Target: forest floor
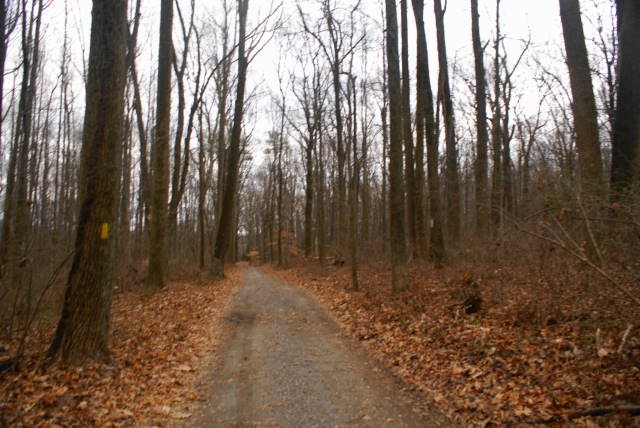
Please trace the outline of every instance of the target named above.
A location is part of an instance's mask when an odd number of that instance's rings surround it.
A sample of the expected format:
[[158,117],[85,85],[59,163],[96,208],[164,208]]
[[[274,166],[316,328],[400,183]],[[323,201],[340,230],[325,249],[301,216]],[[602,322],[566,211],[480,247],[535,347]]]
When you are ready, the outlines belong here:
[[[249,267],[245,274],[244,284],[233,299],[225,317],[228,328],[228,338],[221,348],[220,361],[208,377],[210,406],[205,407],[198,426],[270,426],[291,427],[314,426],[328,427],[349,426],[377,427],[382,426],[417,427],[456,426],[453,422],[418,395],[403,390],[403,384],[378,365],[375,360],[354,340],[344,336],[317,302],[300,289],[293,287],[254,267]],[[184,425],[192,426],[191,420]]]
[[[112,306],[111,362],[80,368],[65,367],[60,365],[45,366],[42,356],[51,340],[55,323],[53,319],[41,322],[35,327],[28,344],[28,355],[22,362],[19,371],[0,373],[0,427],[76,427],[166,426],[193,419],[195,410],[207,403],[199,388],[200,378],[216,357],[223,334],[222,321],[223,313],[234,291],[241,282],[242,269],[230,267],[223,281],[172,282],[162,291],[134,291],[115,294]],[[11,351],[11,344],[4,344]]]
[[[350,282],[350,268],[329,266],[323,269],[316,264],[299,265],[285,270],[270,268],[272,273],[311,292],[349,335],[356,339],[399,377],[436,403],[450,417],[465,425],[478,426],[640,426],[640,419],[620,410],[625,407],[640,410],[640,340],[637,333],[637,308],[631,305],[625,314],[614,313],[625,306],[618,301],[609,303],[615,294],[590,284],[582,286],[576,281],[563,282],[558,296],[566,296],[565,301],[549,295],[542,285],[544,279],[525,272],[521,278],[508,268],[491,273],[481,280],[462,273],[464,269],[413,267],[409,274],[409,290],[401,293],[391,293],[388,265],[371,263],[359,269],[361,292],[348,291]],[[483,298],[481,311],[470,315],[463,312],[461,305],[468,284],[476,284]],[[614,412],[603,416],[579,417],[581,411],[596,411],[603,408]],[[498,299],[494,299],[497,289],[501,291]],[[564,271],[574,270],[565,265]]]
[[[523,279],[507,268],[479,278],[458,269],[412,266],[407,292],[391,293],[388,265],[373,263],[360,268],[361,292],[348,291],[350,269],[303,264],[286,270],[241,266],[229,268],[225,281],[173,282],[164,291],[128,291],[115,294],[112,309],[112,363],[79,368],[43,365],[42,356],[52,336],[55,319],[36,324],[19,371],[0,373],[0,427],[121,426],[453,426],[640,426],[640,419],[620,410],[640,404],[640,345],[637,308],[624,305],[608,290],[561,281],[559,294],[542,296],[538,276],[527,272]],[[460,304],[470,283],[479,288],[483,303],[478,313],[465,314]],[[615,410],[608,415],[579,417],[579,411]],[[589,283],[587,272],[576,272]],[[13,344],[0,343],[10,351]]]

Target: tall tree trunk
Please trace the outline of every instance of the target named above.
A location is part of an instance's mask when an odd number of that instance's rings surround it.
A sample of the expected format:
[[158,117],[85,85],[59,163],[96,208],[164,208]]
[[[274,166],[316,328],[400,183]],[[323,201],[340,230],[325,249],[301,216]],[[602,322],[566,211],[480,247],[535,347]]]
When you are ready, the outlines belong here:
[[247,12],[249,0],[238,0],[239,23],[238,28],[238,74],[237,91],[235,103],[233,124],[229,148],[227,170],[219,223],[214,250],[214,257],[216,264],[214,271],[219,275],[224,275],[224,261],[236,232],[232,228],[234,221],[234,210],[238,185],[241,139],[247,69],[248,65],[245,51],[246,27]]
[[502,208],[502,167],[501,118],[502,114],[501,110],[500,55],[500,44],[501,40],[500,23],[500,0],[496,0],[495,34],[494,49],[494,98],[492,104],[493,113],[492,122],[492,132],[491,137],[493,164],[492,169],[491,208],[491,216],[492,234],[496,236],[501,226]]
[[[219,227],[226,180],[226,156],[227,114],[227,103],[229,92],[229,78],[231,66],[231,58],[224,58],[220,72],[218,86],[218,130],[216,139],[218,164],[217,175],[217,190],[215,196],[215,226],[214,233],[217,237]],[[223,51],[225,55],[228,50],[228,41],[229,37],[228,32],[227,18],[225,17],[223,40]],[[215,251],[211,251],[212,260],[215,264]]]
[[[388,227],[390,224],[388,217],[388,165],[387,161],[388,157],[389,140],[388,113],[388,81],[386,47],[386,38],[382,38],[384,47],[383,54],[383,63],[382,94],[383,98],[382,102],[382,106],[380,110],[382,142],[382,157],[381,200],[381,219],[380,224],[381,228],[382,248],[383,254],[387,249],[387,244],[390,240],[388,234]],[[384,13],[383,18],[384,21]]]
[[638,159],[640,148],[640,4],[633,0],[617,0],[618,14],[618,27],[620,50],[618,69],[617,106],[616,105],[612,149],[611,182],[611,198],[615,201],[623,201],[628,197],[633,185],[634,176],[638,173]]
[[[0,95],[4,94],[4,79],[6,58],[9,46],[9,39],[17,24],[17,12],[15,17],[10,15],[11,4],[11,0],[0,0]],[[4,118],[4,109],[3,96],[0,96],[0,122],[0,126],[3,122]],[[2,136],[0,132],[0,149],[2,149]]]
[[358,166],[357,137],[357,105],[356,80],[354,76],[349,74],[351,85],[351,92],[353,103],[351,110],[352,114],[352,134],[351,138],[352,154],[352,164],[350,182],[350,214],[349,218],[350,228],[350,248],[351,270],[351,289],[355,291],[359,291],[358,268],[358,188],[359,170]]
[[203,118],[202,105],[199,110],[199,119],[198,140],[199,144],[198,153],[198,226],[199,248],[199,267],[201,270],[205,268],[206,245],[206,194],[208,181],[207,178],[206,163],[205,161],[206,157],[205,136],[203,128]]
[[81,161],[80,200],[81,204],[72,266],[69,274],[62,313],[53,342],[49,350],[49,356],[73,364],[82,364],[93,361],[105,361],[108,357],[108,339],[113,273],[115,240],[119,187],[119,173],[122,148],[124,105],[127,4],[127,0],[93,0],[92,23]]
[[152,155],[152,185],[149,260],[147,281],[148,285],[155,288],[162,288],[165,284],[168,265],[167,242],[167,231],[168,215],[167,211],[169,180],[169,152],[171,101],[171,60],[173,51],[172,38],[173,0],[162,0],[161,6],[159,50],[155,139]]
[[581,16],[579,0],[559,0],[561,17],[573,103],[574,121],[576,133],[576,143],[578,154],[578,166],[580,178],[581,193],[585,196],[599,197],[602,193],[602,164],[597,117],[597,113],[589,64]]
[[314,142],[315,136],[312,136],[307,143],[305,150],[305,198],[304,231],[304,249],[306,257],[310,257],[313,252],[313,210],[314,188],[313,154],[314,148]]
[[472,36],[473,49],[474,53],[475,75],[476,125],[476,156],[474,172],[475,182],[475,209],[477,230],[480,236],[486,235],[488,228],[488,215],[487,206],[488,202],[487,193],[488,154],[487,153],[488,137],[487,122],[486,99],[486,87],[484,61],[484,52],[480,37],[478,4],[478,0],[471,0]]
[[334,103],[336,126],[336,140],[337,144],[336,148],[337,166],[337,195],[336,226],[335,243],[339,252],[343,251],[344,244],[343,240],[346,233],[346,217],[345,213],[346,209],[346,189],[345,166],[344,130],[341,103],[341,94],[342,90],[340,80],[340,63],[332,65],[333,84],[334,94]]
[[361,126],[362,131],[361,154],[361,177],[362,175],[361,184],[362,218],[361,241],[365,250],[369,251],[370,237],[371,202],[369,158],[369,126],[371,119],[368,113],[369,104],[367,82],[363,81],[361,84],[363,110]]
[[387,63],[390,118],[389,174],[390,200],[390,235],[392,270],[392,289],[397,292],[406,289],[406,258],[405,211],[403,177],[403,158],[402,153],[403,135],[402,98],[398,46],[398,29],[396,4],[395,0],[385,0],[386,9]]
[[[425,127],[424,118],[425,111],[424,70],[423,54],[418,51],[417,56],[416,89],[416,115],[415,119],[416,127],[415,162],[416,166],[415,171],[415,201],[416,223],[416,247],[414,251],[419,258],[425,260],[428,256],[428,249],[426,229],[426,220],[424,216],[424,207],[423,190],[425,185],[424,164]],[[424,31],[423,10],[424,6],[422,0],[412,0],[413,10],[417,31],[417,43],[418,49],[422,48],[420,37],[424,35]]]
[[139,146],[140,179],[138,201],[142,215],[143,224],[142,228],[146,228],[150,199],[150,184],[148,158],[148,146],[147,131],[145,123],[140,86],[136,65],[137,36],[139,31],[141,12],[141,0],[136,0],[136,4],[133,21],[133,27],[127,32],[127,64],[133,89],[133,98],[138,134]]
[[[318,256],[320,265],[324,266],[326,255],[326,236],[325,231],[326,227],[325,206],[325,182],[326,178],[325,173],[324,158],[323,129],[322,124],[318,124],[318,138],[316,162],[317,174],[316,178],[317,196],[317,227],[318,231],[317,235],[318,243]],[[319,115],[317,120],[321,120],[321,116]]]
[[410,103],[410,81],[409,58],[408,33],[408,0],[400,0],[401,16],[401,52],[402,74],[402,118],[405,171],[406,201],[406,213],[407,223],[406,228],[410,255],[417,256],[416,220],[416,212],[415,189],[416,188],[414,158],[414,149],[412,131],[412,123]]
[[442,9],[441,0],[434,0],[434,7],[437,36],[439,71],[439,82],[441,98],[442,111],[445,128],[446,154],[446,182],[447,220],[447,228],[450,242],[456,243],[459,239],[460,225],[460,192],[455,127],[455,120],[449,78],[448,64],[444,25],[444,18],[445,10]]
[[277,178],[277,238],[278,266],[284,267],[283,250],[284,217],[284,191],[285,193],[283,166],[284,134],[284,128],[286,109],[286,99],[283,93],[282,102],[281,121],[277,144]]
[[198,54],[198,63],[194,79],[193,95],[185,128],[185,111],[186,107],[185,84],[184,79],[187,69],[190,39],[194,31],[195,0],[191,0],[190,9],[190,18],[187,25],[179,7],[177,9],[181,29],[183,37],[183,48],[180,65],[175,51],[171,58],[176,77],[178,92],[178,110],[177,127],[174,142],[173,170],[171,180],[171,193],[168,208],[168,235],[172,253],[176,253],[178,217],[178,209],[184,195],[190,160],[190,144],[193,131],[194,121],[200,99],[201,64],[199,50]]
[[122,166],[121,197],[119,203],[119,213],[118,228],[119,232],[117,241],[118,253],[120,256],[121,263],[125,263],[129,261],[129,254],[130,247],[129,243],[130,233],[130,198],[131,194],[132,150],[133,141],[131,129],[132,125],[132,118],[128,111],[125,116],[124,137],[122,155]]
[[445,255],[444,239],[443,235],[441,206],[438,171],[438,141],[433,108],[433,94],[430,79],[428,52],[424,22],[424,0],[412,0],[417,33],[417,99],[418,103],[417,114],[417,125],[425,130],[427,147],[427,167],[429,198],[430,220],[430,235],[429,256],[436,266],[441,266]]
[[21,88],[18,123],[16,130],[16,148],[17,152],[15,176],[15,211],[13,236],[9,235],[9,251],[10,257],[15,263],[12,280],[15,287],[24,286],[27,263],[26,263],[32,224],[32,215],[29,200],[29,157],[35,155],[32,145],[33,116],[39,68],[39,54],[41,22],[43,7],[43,0],[33,0],[28,24],[27,22],[26,1],[23,1],[22,43],[23,51],[23,77]]
[[[388,159],[389,137],[388,130],[388,103],[386,95],[384,97],[383,106],[380,111],[381,121],[381,128],[383,144],[382,149],[382,164],[381,203],[381,235],[383,243],[383,252],[387,249],[386,241],[387,243],[389,240],[389,234],[388,229],[389,225],[388,212]],[[387,93],[386,86],[383,92]]]
[[502,191],[503,195],[502,202],[502,208],[507,215],[512,214],[514,202],[512,175],[511,142],[515,128],[510,125],[510,108],[512,87],[508,71],[505,71],[505,80],[502,85],[503,87],[502,94],[504,110],[502,117],[502,123],[501,127],[502,135]]

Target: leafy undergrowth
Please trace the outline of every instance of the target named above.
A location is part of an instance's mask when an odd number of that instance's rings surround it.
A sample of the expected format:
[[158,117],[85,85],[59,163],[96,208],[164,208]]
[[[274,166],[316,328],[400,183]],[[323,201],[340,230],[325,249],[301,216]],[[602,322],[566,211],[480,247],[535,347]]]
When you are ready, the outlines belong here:
[[175,282],[158,292],[129,292],[115,295],[112,307],[111,364],[97,364],[82,368],[65,367],[58,364],[43,368],[42,353],[50,342],[53,330],[51,325],[38,328],[30,348],[31,357],[26,358],[18,372],[0,374],[0,426],[25,427],[94,426],[114,427],[125,426],[163,426],[190,419],[203,400],[198,391],[197,383],[203,369],[210,364],[219,342],[219,319],[235,287],[240,281],[241,270],[230,267],[224,280],[199,285]]
[[[350,281],[349,269],[331,267],[323,271],[313,266],[302,266],[275,272],[290,282],[303,286],[319,299],[349,334],[359,340],[398,375],[431,398],[449,415],[466,424],[477,426],[566,425],[573,413],[598,407],[640,404],[640,344],[637,328],[629,330],[622,352],[617,353],[624,330],[603,323],[600,332],[593,323],[594,301],[587,296],[573,304],[575,310],[541,320],[524,309],[531,288],[524,285],[512,286],[510,298],[499,305],[491,302],[488,283],[503,281],[504,277],[488,278],[485,282],[479,281],[480,295],[485,294],[481,311],[472,315],[462,314],[459,306],[461,295],[454,290],[471,279],[462,277],[460,270],[411,268],[409,291],[393,294],[390,290],[390,277],[386,266],[365,266],[360,272],[363,292],[350,292],[345,290]],[[571,425],[594,426],[631,426],[640,424],[639,418],[616,413],[607,416],[576,418],[570,420]]]

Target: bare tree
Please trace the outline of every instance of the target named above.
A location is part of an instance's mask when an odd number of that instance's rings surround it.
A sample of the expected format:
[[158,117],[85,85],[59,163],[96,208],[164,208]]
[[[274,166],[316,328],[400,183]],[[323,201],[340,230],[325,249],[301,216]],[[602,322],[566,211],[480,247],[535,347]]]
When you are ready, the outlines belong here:
[[629,196],[629,191],[632,190],[634,176],[637,172],[637,160],[639,155],[640,145],[640,57],[640,7],[637,1],[627,0],[617,0],[620,54],[618,68],[618,84],[612,147],[611,184],[611,196],[613,200],[623,200]]
[[352,164],[350,168],[351,172],[350,176],[349,203],[350,254],[351,268],[351,290],[358,291],[360,287],[358,277],[358,204],[359,182],[359,166],[357,136],[357,106],[356,77],[351,73],[349,73],[349,87],[347,100],[352,99],[349,103],[351,129],[350,144],[352,151]]
[[238,183],[242,129],[242,125],[244,110],[246,78],[248,64],[246,54],[246,23],[249,0],[238,0],[238,78],[232,132],[229,146],[228,161],[220,217],[218,224],[214,253],[215,266],[213,271],[219,275],[224,275],[224,262],[230,247],[231,241],[236,232],[232,230],[236,201],[236,191],[238,187]]
[[[320,135],[322,123],[321,117],[327,91],[323,88],[323,81],[318,58],[320,51],[309,51],[310,65],[307,60],[307,56],[300,55],[296,58],[302,66],[303,74],[300,79],[292,79],[299,82],[298,86],[294,84],[293,94],[302,110],[304,121],[304,127],[297,126],[293,120],[288,120],[300,136],[305,168],[305,205],[304,228],[304,246],[305,256],[310,257],[313,252],[313,223],[314,201],[316,194],[316,181],[314,177],[314,155],[317,151],[318,140]],[[311,73],[307,73],[307,68],[311,68]]]
[[190,155],[190,145],[194,124],[195,115],[201,98],[200,89],[202,77],[202,64],[200,60],[196,66],[194,81],[194,91],[186,125],[185,120],[186,99],[185,92],[185,74],[188,69],[188,62],[190,43],[192,38],[197,31],[194,24],[195,8],[195,0],[190,1],[189,21],[186,22],[178,2],[176,2],[176,10],[178,15],[183,41],[183,48],[179,59],[174,45],[173,48],[172,63],[178,90],[178,99],[177,124],[173,146],[173,170],[171,176],[171,189],[168,210],[168,236],[171,243],[172,252],[176,250],[176,235],[178,207],[185,191],[187,174],[188,174]]
[[471,0],[472,36],[473,49],[474,53],[475,79],[476,121],[476,156],[474,173],[475,181],[475,209],[477,228],[480,235],[485,235],[488,229],[487,198],[488,182],[487,184],[488,162],[487,148],[488,140],[486,102],[486,87],[484,61],[484,51],[480,37],[478,4],[478,0]]
[[[417,85],[416,134],[418,140],[426,139],[427,151],[427,167],[430,217],[429,254],[432,261],[439,266],[445,257],[444,239],[443,235],[441,206],[438,171],[438,141],[434,115],[433,100],[433,93],[430,81],[430,77],[428,57],[428,51],[424,21],[424,0],[412,0],[417,32]],[[424,132],[424,136],[419,135]]]
[[410,82],[409,59],[408,30],[408,0],[400,0],[401,20],[401,51],[402,105],[404,155],[405,168],[406,202],[407,234],[410,254],[417,255],[416,217],[415,196],[415,189],[418,184],[415,179],[414,148],[412,132],[412,123],[410,103]]
[[141,0],[136,0],[133,19],[127,35],[127,63],[129,71],[130,80],[133,91],[133,101],[138,133],[139,147],[140,181],[138,201],[143,220],[146,224],[147,218],[147,212],[150,201],[150,184],[148,154],[148,141],[142,102],[142,97],[140,87],[140,83],[136,66],[136,60],[137,42],[140,24],[141,10]]
[[456,145],[455,122],[449,76],[444,24],[444,11],[440,0],[434,0],[434,8],[437,33],[437,37],[439,68],[439,91],[445,130],[446,154],[446,181],[447,227],[449,238],[454,243],[458,241],[460,229],[460,189],[458,173],[458,154]]
[[597,196],[602,194],[602,163],[597,118],[597,113],[589,64],[581,16],[579,0],[559,0],[561,20],[562,24],[572,96],[572,104],[575,124],[581,192],[587,195]]
[[[215,220],[214,239],[218,233],[223,203],[224,190],[226,181],[226,157],[228,112],[227,107],[230,88],[230,79],[232,60],[227,54],[230,48],[230,29],[229,16],[231,13],[227,0],[223,0],[224,19],[221,25],[222,41],[222,66],[217,70],[216,83],[216,92],[218,103],[218,112],[217,133],[216,137],[218,166],[217,173],[217,184],[215,206]],[[215,265],[215,257],[214,252],[211,252],[212,261]]]
[[[0,95],[4,95],[5,66],[9,44],[9,40],[17,25],[18,21],[18,10],[12,10],[10,0],[0,0]],[[4,105],[3,101],[4,97],[0,96],[0,125],[3,121],[4,117]],[[0,134],[0,149],[2,146],[2,137]]]
[[161,7],[159,52],[158,61],[158,73],[155,139],[152,154],[152,187],[150,233],[149,262],[147,281],[148,285],[155,288],[162,288],[165,284],[168,260],[167,247],[167,231],[168,215],[167,211],[169,180],[169,148],[171,104],[171,61],[173,52],[172,41],[173,0],[162,0]]
[[34,107],[40,69],[40,47],[42,16],[45,5],[43,0],[33,0],[29,8],[27,0],[21,0],[21,38],[22,74],[16,124],[14,131],[14,138],[7,176],[7,188],[5,196],[5,209],[3,223],[2,245],[0,249],[0,261],[4,265],[8,264],[11,271],[9,276],[18,296],[21,288],[26,287],[27,270],[30,260],[28,256],[31,242],[32,216],[31,206],[29,202],[30,160],[33,151]]
[[[305,32],[314,38],[321,48],[330,66],[333,86],[336,135],[337,181],[337,195],[336,226],[337,235],[336,243],[340,253],[344,244],[342,240],[346,233],[347,218],[346,211],[346,180],[345,171],[347,152],[344,141],[344,118],[342,112],[342,94],[343,90],[341,80],[342,64],[353,52],[362,39],[356,41],[350,40],[350,44],[346,46],[347,36],[342,29],[342,23],[336,17],[330,0],[322,0],[322,12],[323,18],[326,23],[326,30],[329,36],[329,40],[325,40],[320,36],[321,32],[311,29],[301,8],[298,5],[298,10]],[[351,9],[352,13],[359,7],[360,1],[358,1],[355,6]]]
[[398,45],[398,29],[396,4],[395,0],[385,0],[386,12],[386,44],[389,100],[390,120],[389,169],[390,217],[390,234],[392,269],[392,289],[397,292],[406,288],[406,256],[404,191],[402,167],[403,163],[402,150],[403,137],[402,118],[402,100]]
[[108,357],[108,341],[115,244],[114,226],[116,222],[119,191],[119,173],[122,142],[126,64],[127,0],[93,0],[92,23],[81,166],[80,210],[73,263],[69,274],[62,313],[53,342],[49,350],[49,356],[73,364],[82,364],[93,361],[105,361]]
[[501,105],[500,52],[501,37],[500,16],[500,4],[501,0],[496,0],[495,33],[493,67],[493,83],[494,89],[493,98],[491,103],[492,111],[492,118],[491,122],[492,126],[491,136],[492,158],[493,161],[491,179],[492,182],[490,203],[491,209],[490,218],[491,216],[492,234],[496,235],[501,225],[502,193],[502,179],[503,175],[502,170],[503,166],[502,157],[502,133],[501,129],[502,113]]

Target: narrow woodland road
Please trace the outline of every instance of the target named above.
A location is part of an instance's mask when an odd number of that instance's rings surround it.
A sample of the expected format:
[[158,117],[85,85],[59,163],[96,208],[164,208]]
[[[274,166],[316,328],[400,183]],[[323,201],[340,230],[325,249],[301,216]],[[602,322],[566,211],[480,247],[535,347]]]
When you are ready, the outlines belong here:
[[213,372],[208,400],[209,404],[199,426],[244,426],[321,427],[354,426],[378,427],[383,426],[418,427],[452,426],[450,422],[436,411],[428,409],[402,390],[397,382],[366,355],[359,345],[341,335],[337,327],[314,300],[301,291],[276,279],[256,268],[250,267],[246,270],[244,283],[231,303],[226,319],[230,329],[227,343],[222,346],[219,365]]

